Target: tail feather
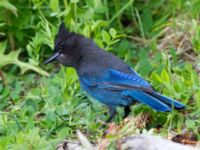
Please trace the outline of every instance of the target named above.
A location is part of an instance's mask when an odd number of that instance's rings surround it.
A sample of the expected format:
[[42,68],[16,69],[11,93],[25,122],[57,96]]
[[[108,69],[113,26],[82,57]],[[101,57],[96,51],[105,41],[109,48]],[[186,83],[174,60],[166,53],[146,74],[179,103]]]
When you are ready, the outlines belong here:
[[123,93],[125,96],[129,96],[136,100],[149,106],[158,111],[163,112],[171,111],[172,110],[168,105],[156,98],[152,96],[147,93],[141,92],[143,91],[139,91],[133,90],[135,91],[126,91]]
[[156,92],[152,92],[154,93],[147,93],[154,97],[158,99],[162,102],[170,106],[171,107],[173,107],[177,109],[181,109],[185,107],[185,105],[179,102],[178,101],[168,97]]

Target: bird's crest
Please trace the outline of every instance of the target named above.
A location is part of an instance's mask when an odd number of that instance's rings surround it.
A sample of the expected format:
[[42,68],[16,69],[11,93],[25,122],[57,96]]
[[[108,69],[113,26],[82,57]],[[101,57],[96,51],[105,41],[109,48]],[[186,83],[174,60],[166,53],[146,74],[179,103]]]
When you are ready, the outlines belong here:
[[63,21],[60,25],[58,32],[57,36],[56,34],[55,45],[56,45],[61,42],[63,42],[68,38],[71,33],[72,32],[68,32],[70,31],[65,27],[65,25]]

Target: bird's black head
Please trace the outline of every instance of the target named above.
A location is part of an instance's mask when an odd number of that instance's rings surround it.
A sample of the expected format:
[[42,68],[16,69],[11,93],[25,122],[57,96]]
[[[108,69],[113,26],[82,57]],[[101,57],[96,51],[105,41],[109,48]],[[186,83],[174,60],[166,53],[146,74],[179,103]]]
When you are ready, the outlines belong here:
[[61,23],[58,33],[56,36],[54,44],[55,44],[55,50],[54,48],[55,53],[47,59],[44,63],[45,64],[49,63],[56,60],[60,63],[66,66],[75,67],[82,56],[82,49],[84,38],[84,37],[78,34],[71,32],[68,31],[65,27],[64,23]]

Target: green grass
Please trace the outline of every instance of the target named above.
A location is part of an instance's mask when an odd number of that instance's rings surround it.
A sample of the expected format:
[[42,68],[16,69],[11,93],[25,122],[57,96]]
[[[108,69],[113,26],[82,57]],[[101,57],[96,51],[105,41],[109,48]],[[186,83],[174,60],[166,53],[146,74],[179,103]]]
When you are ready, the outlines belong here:
[[[115,0],[111,1],[105,0],[84,0],[86,1],[73,0],[69,1],[47,0],[40,1],[32,0],[9,1],[3,0],[0,4],[0,27],[0,130],[0,150],[9,149],[55,149],[56,145],[66,139],[77,139],[76,132],[78,128],[89,139],[94,142],[101,138],[106,127],[102,127],[101,121],[107,118],[107,108],[90,97],[87,97],[85,93],[81,90],[75,71],[71,68],[66,68],[56,63],[44,66],[43,62],[52,52],[54,45],[54,38],[60,23],[64,21],[69,30],[77,32],[91,38],[101,47],[113,53],[125,61],[151,83],[155,89],[164,94],[179,100],[187,106],[185,110],[168,113],[158,113],[154,111],[146,106],[139,104],[132,106],[131,116],[137,117],[147,113],[150,117],[148,124],[140,128],[133,126],[132,120],[126,125],[122,123],[122,116],[123,112],[121,108],[118,109],[119,113],[115,118],[114,122],[121,125],[121,129],[117,137],[122,137],[126,135],[142,132],[153,132],[167,138],[172,131],[180,135],[184,131],[191,131],[197,134],[199,140],[200,138],[199,130],[200,122],[200,81],[199,75],[200,61],[200,36],[199,15],[199,8],[200,4],[199,0],[165,0],[157,1],[123,0],[125,1]],[[151,131],[159,126],[161,126],[160,133]],[[117,138],[112,136],[107,138],[112,142]],[[109,146],[113,147],[114,143]]]

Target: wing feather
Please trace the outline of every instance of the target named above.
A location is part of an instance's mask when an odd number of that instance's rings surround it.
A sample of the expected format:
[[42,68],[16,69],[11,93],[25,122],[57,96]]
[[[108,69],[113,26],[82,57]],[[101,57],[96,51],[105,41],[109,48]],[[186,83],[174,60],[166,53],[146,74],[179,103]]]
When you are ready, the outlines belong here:
[[153,90],[148,82],[142,78],[138,75],[133,75],[121,72],[113,69],[109,69],[108,73],[109,74],[105,76],[100,78],[100,79],[92,77],[87,75],[82,77],[82,81],[88,85],[88,86],[92,87],[97,86],[103,89],[111,90],[115,91],[126,90],[140,90],[145,92],[149,92],[153,91]]

